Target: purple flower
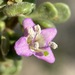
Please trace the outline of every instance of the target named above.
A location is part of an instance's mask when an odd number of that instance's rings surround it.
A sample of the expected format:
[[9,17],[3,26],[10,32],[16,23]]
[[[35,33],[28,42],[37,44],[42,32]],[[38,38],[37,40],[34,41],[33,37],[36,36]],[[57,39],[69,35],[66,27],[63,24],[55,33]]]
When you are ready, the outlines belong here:
[[42,60],[44,60],[50,63],[54,63],[55,59],[55,58],[52,51],[50,47],[53,47],[51,48],[56,49],[57,48],[57,44],[54,42],[52,42],[52,40],[55,36],[57,32],[56,28],[49,28],[41,30],[41,27],[39,25],[35,25],[33,21],[31,20],[33,19],[28,18],[24,19],[23,24],[23,25],[25,32],[24,31],[24,36],[23,36],[20,38],[19,38],[17,42],[16,42],[14,47],[17,54],[21,56],[25,56],[28,57],[32,55],[33,55],[38,58]]

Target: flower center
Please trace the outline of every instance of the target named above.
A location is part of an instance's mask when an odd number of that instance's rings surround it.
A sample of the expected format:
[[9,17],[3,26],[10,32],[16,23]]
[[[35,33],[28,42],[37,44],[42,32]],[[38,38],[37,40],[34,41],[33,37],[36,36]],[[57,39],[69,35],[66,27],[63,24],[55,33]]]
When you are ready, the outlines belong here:
[[27,41],[31,50],[37,52],[42,52],[45,51],[39,48],[42,46],[44,46],[45,42],[44,38],[43,37],[40,33],[41,33],[41,27],[38,25],[34,26],[34,30],[32,27],[28,30],[28,35],[29,33]]
[[[39,53],[38,52],[44,53],[42,54],[46,56],[49,54],[46,49],[45,51],[42,47],[45,47],[45,43],[46,43],[43,36],[42,37],[41,31],[41,27],[38,25],[36,25],[36,27],[35,25],[33,29],[32,27],[28,29],[28,34],[29,34],[27,39],[27,43],[28,43],[31,51]],[[55,49],[59,46],[54,42],[50,42],[48,46],[49,47],[53,47],[51,48]]]

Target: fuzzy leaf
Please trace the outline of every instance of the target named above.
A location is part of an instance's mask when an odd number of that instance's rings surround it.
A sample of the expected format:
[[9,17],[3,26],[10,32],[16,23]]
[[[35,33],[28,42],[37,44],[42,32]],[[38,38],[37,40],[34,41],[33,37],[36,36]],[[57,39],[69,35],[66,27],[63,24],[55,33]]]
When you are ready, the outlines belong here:
[[49,28],[54,27],[54,25],[51,21],[43,19],[37,19],[35,20],[34,20],[37,25],[38,23],[41,27],[45,28]]
[[53,4],[49,2],[44,2],[46,3],[41,4],[37,10],[37,11],[40,15],[40,16],[44,17],[48,19],[51,19],[57,16],[58,15],[58,11],[57,10]]
[[36,0],[23,0],[27,2],[35,3]]
[[53,19],[53,22],[59,24],[57,23],[62,23],[66,21],[70,18],[71,14],[70,8],[68,7],[69,6],[63,3],[57,3],[55,4],[54,4],[56,8],[58,11],[58,16]]
[[16,4],[6,6],[3,10],[3,11],[6,15],[10,17],[15,16],[19,16],[21,14],[30,14],[35,7],[35,4],[26,2],[21,2],[19,3],[14,3]]

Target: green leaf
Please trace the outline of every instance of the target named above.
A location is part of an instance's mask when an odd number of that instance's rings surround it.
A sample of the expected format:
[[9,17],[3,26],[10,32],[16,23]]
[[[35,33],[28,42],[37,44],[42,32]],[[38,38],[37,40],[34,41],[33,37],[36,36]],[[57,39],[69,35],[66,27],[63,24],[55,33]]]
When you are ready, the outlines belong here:
[[28,2],[35,3],[36,0],[22,0]]
[[24,0],[15,0],[15,2],[22,2]]
[[0,12],[0,20],[4,20],[8,17],[6,16],[5,16],[3,12]]
[[10,17],[14,16],[18,16],[22,14],[26,14],[24,15],[30,14],[35,7],[35,4],[26,2],[19,2],[21,3],[16,3],[12,5],[7,5],[3,10],[3,11],[5,14],[6,15]]
[[49,53],[46,51],[44,51],[44,56],[48,56]]
[[1,20],[0,21],[0,32],[2,32],[5,28],[5,22]]
[[46,2],[42,4],[38,7],[37,11],[41,17],[43,17],[47,19],[51,19],[57,16],[58,15],[58,11],[57,10],[53,4],[49,2]]
[[10,41],[9,41],[11,45],[18,39],[21,35],[15,32],[15,31],[8,28],[7,30],[6,28],[7,32],[7,33],[9,37]]
[[4,1],[5,0],[0,0],[0,4],[2,4]]
[[22,23],[25,18],[25,16],[18,16],[18,20],[21,25]]
[[66,21],[70,18],[71,14],[70,8],[69,8],[67,4],[61,3],[56,3],[54,4],[56,8],[58,11],[58,16],[53,19],[53,22],[59,24],[57,23],[62,23]]
[[35,23],[38,24],[43,28],[49,28],[56,27],[54,25],[51,21],[43,19],[34,19]]
[[10,46],[9,42],[9,38],[6,31],[4,31],[3,33],[2,31],[1,40],[1,51],[3,56],[6,56],[9,50],[9,44]]

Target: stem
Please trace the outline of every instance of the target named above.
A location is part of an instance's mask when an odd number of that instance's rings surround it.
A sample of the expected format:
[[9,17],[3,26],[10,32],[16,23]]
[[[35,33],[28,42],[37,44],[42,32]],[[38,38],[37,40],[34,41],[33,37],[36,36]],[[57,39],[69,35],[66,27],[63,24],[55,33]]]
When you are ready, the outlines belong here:
[[[1,49],[0,51],[0,61],[5,61],[5,58],[2,54]],[[0,48],[1,48],[1,47],[0,46]]]
[[[0,61],[5,61],[5,58],[2,53],[2,42],[1,40],[0,47]],[[2,31],[1,34],[2,36]]]
[[34,20],[41,17],[41,14],[37,13],[39,12],[34,11],[32,14],[28,15],[28,16]]

